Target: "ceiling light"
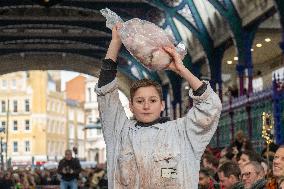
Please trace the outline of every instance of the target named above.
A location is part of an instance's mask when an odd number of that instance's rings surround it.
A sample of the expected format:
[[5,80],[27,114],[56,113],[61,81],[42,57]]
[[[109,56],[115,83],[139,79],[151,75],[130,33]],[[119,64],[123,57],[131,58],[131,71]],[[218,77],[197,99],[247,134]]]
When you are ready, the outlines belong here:
[[265,42],[270,42],[272,40],[269,38],[265,38]]
[[256,43],[256,47],[262,47],[262,44],[258,43],[257,45]]
[[237,61],[238,59],[238,57],[234,57],[234,60]]
[[255,51],[253,50],[255,49],[251,49],[251,52]]
[[230,60],[226,62],[228,63],[226,64],[232,64],[232,61]]

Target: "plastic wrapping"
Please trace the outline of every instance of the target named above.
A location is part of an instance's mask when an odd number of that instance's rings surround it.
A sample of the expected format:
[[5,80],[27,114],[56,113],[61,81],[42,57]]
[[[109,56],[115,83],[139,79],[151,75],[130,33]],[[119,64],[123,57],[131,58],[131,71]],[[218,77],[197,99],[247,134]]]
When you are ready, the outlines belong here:
[[[147,21],[136,18],[134,18],[125,22],[115,13],[107,8],[101,10],[102,15],[107,18],[106,26],[111,29],[113,28],[115,24],[120,23],[123,25],[119,30],[122,42],[128,51],[140,62],[146,67],[153,70],[162,70],[168,67],[171,61],[171,57],[161,48],[167,46],[173,46],[174,42],[173,38],[168,35],[164,30],[152,23]],[[185,44],[180,43],[176,46],[177,51],[183,59],[186,54]]]

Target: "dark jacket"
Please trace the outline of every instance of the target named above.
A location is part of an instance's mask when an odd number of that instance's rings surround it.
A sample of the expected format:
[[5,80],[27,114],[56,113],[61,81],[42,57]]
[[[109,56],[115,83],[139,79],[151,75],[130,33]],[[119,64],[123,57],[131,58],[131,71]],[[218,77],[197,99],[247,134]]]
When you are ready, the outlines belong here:
[[65,181],[70,181],[78,178],[81,171],[81,166],[79,160],[76,158],[71,158],[73,159],[69,160],[64,159],[60,160],[58,168],[58,173],[63,177],[61,178]]
[[242,182],[238,182],[234,184],[231,188],[232,189],[244,189],[244,186]]
[[267,183],[266,179],[262,178],[264,179],[257,180],[251,187],[251,189],[265,189],[266,187],[266,181]]

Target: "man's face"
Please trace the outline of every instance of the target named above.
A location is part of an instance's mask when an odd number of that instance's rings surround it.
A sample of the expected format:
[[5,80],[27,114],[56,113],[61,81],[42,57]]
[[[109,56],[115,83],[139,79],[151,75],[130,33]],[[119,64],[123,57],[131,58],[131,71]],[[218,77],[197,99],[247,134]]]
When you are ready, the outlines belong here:
[[148,87],[142,87],[137,90],[134,95],[133,98],[132,102],[130,104],[130,109],[134,115],[138,122],[139,121],[145,123],[149,123],[153,121],[154,121],[160,117],[160,113],[163,111],[165,106],[163,100],[162,102],[157,91],[154,86],[150,86]]
[[211,168],[213,167],[212,164],[209,163],[205,157],[202,161],[203,167],[208,168],[212,169]]
[[72,158],[72,152],[68,151],[66,152],[65,153],[65,159],[67,160],[71,160]]
[[250,164],[246,165],[245,165],[241,171],[242,180],[244,184],[245,188],[251,188],[251,187],[253,184],[254,183],[258,180],[262,178],[262,175],[261,174],[256,172],[254,167]]
[[239,159],[238,163],[241,170],[243,169],[244,165],[250,162],[249,158],[246,154],[242,154],[240,157],[240,161]]
[[237,182],[236,178],[235,180],[233,175],[228,176],[230,177],[225,177],[224,173],[222,172],[218,172],[218,176],[220,181],[220,183],[223,188],[224,189],[229,189]]
[[202,173],[199,173],[199,181],[198,185],[199,183],[199,188],[206,189],[209,187],[210,181],[210,177],[207,176]]
[[277,177],[284,176],[284,148],[282,147],[278,149],[275,154],[273,162],[273,175]]

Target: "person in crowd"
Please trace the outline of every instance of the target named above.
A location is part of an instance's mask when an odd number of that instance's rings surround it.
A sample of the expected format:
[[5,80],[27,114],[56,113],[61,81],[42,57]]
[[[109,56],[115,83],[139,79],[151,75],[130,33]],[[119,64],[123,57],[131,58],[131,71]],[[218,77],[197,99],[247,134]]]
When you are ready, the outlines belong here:
[[278,180],[278,188],[280,189],[284,189],[284,175],[283,177],[279,177]]
[[264,175],[264,170],[260,163],[255,161],[251,161],[248,163],[246,163],[241,171],[241,175],[242,181],[244,185],[245,189],[264,189],[266,184],[266,179],[264,178],[265,174]]
[[139,80],[133,83],[130,89],[130,109],[134,115],[134,119],[128,119],[119,100],[117,80],[115,79],[117,70],[117,57],[122,44],[119,34],[117,24],[112,31],[112,39],[105,58],[103,61],[96,91],[98,98],[100,117],[102,121],[103,133],[107,148],[107,163],[108,185],[109,189],[118,188],[136,189],[141,188],[153,188],[157,189],[168,188],[185,188],[196,189],[198,185],[198,177],[200,161],[202,154],[216,131],[221,110],[221,103],[217,94],[213,91],[208,82],[202,82],[196,77],[183,65],[181,57],[173,47],[166,47],[162,48],[172,57],[172,62],[169,64],[168,69],[183,77],[188,83],[191,88],[190,95],[194,101],[193,106],[185,117],[171,121],[167,118],[160,116],[166,105],[163,100],[161,87],[157,82],[147,79]]
[[70,187],[70,189],[76,189],[78,188],[78,184],[77,180],[81,171],[81,166],[79,161],[77,158],[73,158],[72,155],[72,151],[68,149],[65,152],[65,157],[61,160],[60,161],[58,167],[58,172],[61,176],[60,187],[60,189],[66,189]]
[[202,168],[201,168],[199,172],[199,178],[198,189],[220,189],[220,187],[218,183],[211,177],[210,173],[210,169]]
[[284,145],[283,145],[279,147],[275,154],[273,162],[273,176],[277,178],[275,179],[281,178],[279,177],[284,177]]
[[14,187],[14,183],[12,179],[12,174],[9,172],[5,172],[7,173],[4,173],[2,182],[0,186],[2,187],[0,188],[6,189],[10,189]]
[[232,161],[227,161],[219,167],[218,171],[219,181],[220,179],[220,184],[223,189],[244,189],[244,186],[242,182],[240,182],[240,180],[241,172],[239,167],[238,164]]
[[238,153],[240,153],[242,148],[245,137],[245,135],[243,131],[244,130],[238,130],[235,135],[235,140],[232,145],[234,148],[234,145],[237,149]]
[[202,157],[202,166],[205,168],[209,169],[210,171],[211,176],[217,181],[219,181],[219,179],[217,173],[218,168],[219,164],[219,162],[217,158],[213,155],[209,153],[208,154],[204,154]]
[[238,163],[241,170],[243,169],[243,166],[251,161],[256,161],[260,163],[261,163],[262,159],[260,155],[254,151],[246,151],[242,152],[239,160]]
[[253,151],[254,150],[251,142],[248,138],[249,137],[244,137],[242,144],[241,151],[241,152],[248,151]]

